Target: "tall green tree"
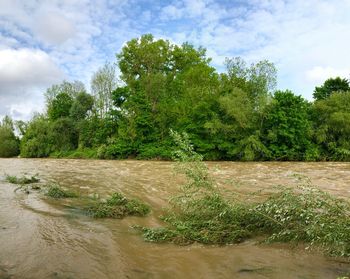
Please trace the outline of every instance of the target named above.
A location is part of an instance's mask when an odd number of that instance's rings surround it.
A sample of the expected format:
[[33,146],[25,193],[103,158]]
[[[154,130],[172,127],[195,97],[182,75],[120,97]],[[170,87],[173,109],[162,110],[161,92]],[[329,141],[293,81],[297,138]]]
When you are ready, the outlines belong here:
[[324,148],[325,155],[325,159],[330,160],[350,160],[350,92],[335,92],[325,99],[314,102],[313,113],[313,117],[315,128],[315,135],[317,144]]
[[313,147],[311,140],[312,132],[311,127],[311,123],[309,119],[310,105],[307,101],[300,96],[296,96],[291,91],[288,90],[275,92],[272,101],[266,108],[265,118],[263,124],[263,130],[262,137],[266,147],[271,151],[271,159],[278,160],[307,160],[317,159],[318,153]]
[[19,153],[19,141],[14,132],[14,126],[13,122],[11,118],[7,116],[5,116],[0,123],[0,157],[13,157],[18,155]]
[[203,112],[204,99],[208,92],[208,82],[215,74],[215,70],[208,65],[210,60],[206,58],[204,49],[200,48],[198,50],[189,44],[184,44],[180,46],[176,46],[165,40],[155,40],[152,35],[145,35],[140,38],[129,41],[117,56],[121,73],[121,78],[127,86],[114,91],[114,100],[116,107],[115,113],[119,118],[118,138],[119,146],[132,145],[135,154],[148,152],[144,149],[152,149],[156,152],[161,152],[158,147],[170,140],[168,135],[169,127],[179,126],[183,129],[191,129],[190,124],[197,129],[200,125],[190,123],[189,119],[196,123],[195,117],[200,115],[199,111]]
[[76,97],[77,95],[78,94],[82,92],[86,92],[86,90],[84,84],[80,81],[72,81],[74,82],[63,81],[62,83],[53,85],[47,89],[45,93],[44,94],[46,100],[46,104],[49,106],[50,104],[59,94],[64,93],[68,94],[72,99]]
[[117,82],[116,69],[115,65],[110,63],[106,63],[103,67],[99,68],[93,75],[91,81],[91,89],[93,96],[94,94],[96,111],[101,118],[104,118],[111,111],[113,103],[112,98],[112,93],[117,87]]
[[238,57],[232,58],[227,58],[225,62],[227,70],[227,76],[229,81],[233,86],[242,90],[246,92],[254,106],[254,110],[261,111],[265,108],[264,107],[268,102],[271,93],[275,90],[277,82],[277,71],[273,63],[272,63],[267,60],[263,60],[252,64],[248,66],[246,62],[242,58]]
[[70,115],[71,108],[73,104],[73,99],[68,93],[62,92],[55,96],[50,103],[47,110],[48,116],[50,120],[54,121],[60,118],[67,117],[71,116]]
[[350,91],[350,87],[349,80],[340,78],[341,77],[337,77],[335,78],[330,78],[326,80],[322,86],[316,87],[314,91],[313,96],[315,100],[323,100],[327,98],[334,92],[344,91],[342,92]]
[[53,146],[53,138],[51,132],[51,124],[45,116],[40,114],[34,116],[27,125],[26,131],[21,140],[21,153],[20,153],[22,157],[49,157],[50,153],[54,151]]
[[92,110],[94,103],[94,99],[91,95],[84,92],[79,92],[76,97],[73,99],[69,109],[69,117],[77,121],[85,119],[88,115],[88,113]]

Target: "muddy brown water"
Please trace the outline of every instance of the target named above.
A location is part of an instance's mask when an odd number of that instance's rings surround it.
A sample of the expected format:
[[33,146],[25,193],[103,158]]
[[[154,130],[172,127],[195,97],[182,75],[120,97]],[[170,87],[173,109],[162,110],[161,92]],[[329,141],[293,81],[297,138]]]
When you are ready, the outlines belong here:
[[[237,245],[211,246],[196,244],[188,246],[178,246],[171,244],[159,244],[144,242],[142,237],[130,226],[134,225],[153,226],[160,226],[161,222],[158,217],[168,202],[168,198],[177,191],[182,178],[174,175],[172,162],[136,161],[61,160],[43,159],[0,159],[0,278],[239,278],[335,278],[350,273],[350,264],[341,260],[329,258],[315,251],[309,252],[300,247],[294,248],[287,245],[261,245],[252,240]],[[274,185],[298,185],[300,174],[311,178],[312,183],[333,194],[347,199],[350,198],[350,163],[261,163],[209,162],[210,171],[220,187],[229,195],[232,190],[243,195],[250,191],[262,190],[268,193]],[[68,200],[55,201],[44,197],[39,193],[26,194],[21,191],[14,192],[15,186],[4,181],[4,173],[12,175],[33,175],[38,173],[42,183],[55,181],[66,187],[84,194],[97,194],[104,197],[115,191],[120,191],[127,196],[140,198],[152,206],[152,213],[147,218],[129,217],[122,220],[108,219],[92,219],[71,209]]]

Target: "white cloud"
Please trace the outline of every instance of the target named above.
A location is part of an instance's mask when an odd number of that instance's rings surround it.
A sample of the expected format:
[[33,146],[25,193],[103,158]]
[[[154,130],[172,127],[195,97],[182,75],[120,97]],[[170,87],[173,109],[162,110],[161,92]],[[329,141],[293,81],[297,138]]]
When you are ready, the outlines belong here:
[[[350,44],[350,36],[347,36],[350,28],[350,18],[348,14],[350,10],[350,0],[333,1],[317,0],[304,1],[300,0],[290,1],[265,1],[251,0],[249,6],[224,6],[214,2],[208,2],[205,7],[201,7],[201,18],[199,25],[195,26],[191,25],[187,30],[182,30],[181,34],[186,33],[187,39],[196,45],[206,46],[208,53],[214,55],[213,65],[218,66],[224,56],[241,56],[251,62],[264,59],[268,59],[277,65],[279,80],[279,87],[292,89],[296,94],[300,94],[311,100],[313,89],[319,80],[311,80],[309,71],[315,67],[332,68],[334,72],[344,75],[350,64],[350,57],[347,52]],[[323,70],[324,76],[328,73]]]
[[75,27],[71,21],[61,14],[52,12],[50,12],[43,14],[37,14],[37,19],[34,24],[33,28],[40,38],[45,41],[52,44],[59,44],[63,43],[74,36],[76,33]]
[[0,116],[7,114],[15,117],[28,118],[30,114],[33,110],[42,109],[43,102],[43,98],[42,94],[47,87],[54,83],[60,82],[64,78],[64,74],[46,53],[40,50],[26,49],[21,49],[17,50],[11,49],[0,50]]
[[24,86],[36,84],[45,84],[57,81],[57,79],[63,77],[63,73],[54,63],[48,55],[48,54],[40,50],[22,49],[17,50],[13,49],[6,49],[4,50],[0,50],[0,82],[1,86],[14,84]]
[[350,75],[350,68],[342,69],[337,69],[330,67],[322,67],[318,66],[306,71],[306,78],[311,81],[318,84],[323,82],[327,79],[332,77],[333,78],[337,77],[348,78]]

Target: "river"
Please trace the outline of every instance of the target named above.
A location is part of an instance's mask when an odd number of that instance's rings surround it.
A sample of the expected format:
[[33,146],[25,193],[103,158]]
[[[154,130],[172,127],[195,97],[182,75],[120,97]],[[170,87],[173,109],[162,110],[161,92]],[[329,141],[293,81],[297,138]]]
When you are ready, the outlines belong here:
[[[250,241],[235,245],[211,246],[196,244],[188,246],[148,243],[131,227],[132,225],[157,226],[162,224],[159,217],[168,203],[168,198],[178,191],[182,178],[174,174],[172,162],[124,160],[126,161],[30,159],[0,159],[0,278],[189,278],[319,278],[334,278],[350,272],[350,264],[344,261],[333,259],[316,252],[305,251],[302,247],[293,247],[283,244],[266,245]],[[260,190],[267,194],[274,185],[297,185],[300,181],[300,175],[308,176],[313,184],[339,197],[350,199],[350,163],[286,163],[269,162],[263,163],[209,162],[210,172],[222,189],[229,195],[232,190],[243,195],[248,192]],[[138,198],[151,205],[152,211],[148,217],[128,217],[122,220],[110,219],[93,219],[71,208],[68,200],[54,200],[33,192],[27,194],[22,191],[14,191],[16,187],[4,181],[4,174],[21,176],[38,174],[42,183],[58,182],[63,186],[84,194],[97,194],[104,197],[116,191],[122,192],[125,196]]]

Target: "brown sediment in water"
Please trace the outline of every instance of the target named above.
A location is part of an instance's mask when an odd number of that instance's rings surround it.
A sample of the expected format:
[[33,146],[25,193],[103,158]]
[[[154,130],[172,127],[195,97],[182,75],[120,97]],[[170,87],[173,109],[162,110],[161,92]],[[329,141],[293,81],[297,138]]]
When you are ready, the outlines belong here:
[[[298,248],[292,248],[288,245],[257,245],[253,240],[237,245],[216,246],[194,245],[182,247],[170,244],[157,244],[144,242],[138,233],[129,227],[136,225],[152,227],[162,225],[158,217],[162,212],[162,208],[168,205],[168,198],[178,191],[178,185],[183,178],[174,175],[172,162],[142,161],[56,160],[48,159],[0,159],[0,175],[6,173],[11,175],[34,174],[38,173],[43,183],[55,181],[68,189],[87,195],[97,194],[104,197],[116,191],[121,192],[126,196],[140,199],[151,205],[153,212],[147,218],[131,217],[120,220],[109,219],[99,220],[92,219],[72,209],[70,199],[58,201],[46,198],[39,194],[14,193],[14,187],[3,181],[0,182],[0,277],[27,278],[271,278],[336,278],[350,271],[350,265],[324,256],[315,252],[310,253]],[[221,189],[229,196],[232,190],[242,194],[262,190],[264,194],[272,190],[272,186],[280,184],[292,186],[300,183],[299,176],[304,175],[310,178],[313,184],[337,196],[350,199],[350,163],[307,163],[275,162],[261,163],[209,162],[210,171]]]

